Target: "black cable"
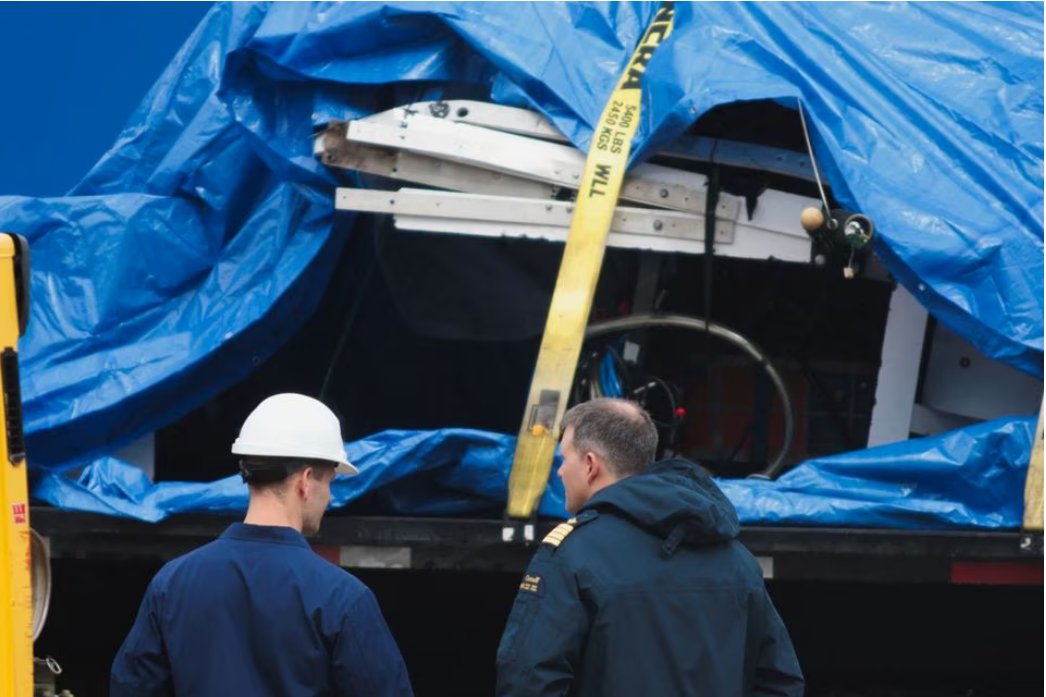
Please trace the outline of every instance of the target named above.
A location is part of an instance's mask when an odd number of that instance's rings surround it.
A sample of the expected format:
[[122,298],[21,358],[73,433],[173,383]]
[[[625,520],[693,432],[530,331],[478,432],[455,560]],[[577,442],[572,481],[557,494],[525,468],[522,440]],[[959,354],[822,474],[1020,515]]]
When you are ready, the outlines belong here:
[[662,388],[668,399],[669,412],[668,441],[666,445],[674,450],[676,443],[678,429],[680,422],[676,415],[678,404],[674,391],[670,385],[664,380],[655,376],[651,379]]
[[641,331],[656,327],[670,327],[709,332],[739,349],[752,358],[764,369],[778,393],[784,414],[785,426],[783,443],[765,469],[748,476],[755,476],[772,479],[778,476],[785,466],[785,460],[792,447],[795,434],[795,413],[786,385],[766,353],[747,338],[723,326],[705,319],[683,315],[646,313],[617,318],[590,325],[586,330],[586,338],[590,340],[618,332]]
[[[674,451],[676,443],[680,421],[676,414],[678,407],[675,391],[670,384],[658,376],[647,375],[641,380],[643,384],[630,392],[625,394],[635,399],[646,411],[651,412],[651,419],[655,425],[668,431],[667,438],[664,444],[666,448],[671,447]],[[659,386],[666,395],[669,413],[667,421],[661,421],[654,418],[649,406],[651,391],[652,386]]]
[[615,364],[618,368],[618,376],[621,383],[621,394],[624,395],[628,394],[630,390],[630,386],[632,382],[629,376],[629,370],[628,365],[619,351],[611,344],[606,349],[611,356]]

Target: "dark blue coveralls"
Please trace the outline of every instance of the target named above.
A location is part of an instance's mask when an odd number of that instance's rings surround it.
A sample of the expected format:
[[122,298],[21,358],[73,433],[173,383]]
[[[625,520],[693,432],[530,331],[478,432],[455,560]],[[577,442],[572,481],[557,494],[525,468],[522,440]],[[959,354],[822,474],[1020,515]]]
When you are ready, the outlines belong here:
[[750,695],[802,696],[805,685],[790,638],[766,591],[759,563],[736,538],[740,528],[734,507],[712,480],[691,462],[670,459],[653,465],[646,473],[621,480],[596,493],[571,522],[553,530],[536,553],[524,577],[498,650],[498,696],[574,695],[607,697],[649,695],[740,697]]
[[114,697],[190,696],[313,697],[319,695],[411,696],[412,692],[403,660],[371,591],[355,577],[315,554],[303,536],[294,529],[235,523],[215,541],[165,565],[150,584],[135,623],[112,665],[110,695]]

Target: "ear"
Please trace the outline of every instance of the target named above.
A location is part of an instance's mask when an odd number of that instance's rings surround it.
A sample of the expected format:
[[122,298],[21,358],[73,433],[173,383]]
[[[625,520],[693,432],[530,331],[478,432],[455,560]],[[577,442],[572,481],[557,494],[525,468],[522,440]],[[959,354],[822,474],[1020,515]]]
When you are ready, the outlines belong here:
[[313,486],[311,482],[313,475],[313,467],[306,467],[297,474],[298,479],[295,485],[296,490],[300,498],[306,498],[311,495]]
[[586,483],[591,485],[594,481],[600,477],[604,467],[602,459],[595,452],[589,451],[585,453],[584,460],[585,467]]

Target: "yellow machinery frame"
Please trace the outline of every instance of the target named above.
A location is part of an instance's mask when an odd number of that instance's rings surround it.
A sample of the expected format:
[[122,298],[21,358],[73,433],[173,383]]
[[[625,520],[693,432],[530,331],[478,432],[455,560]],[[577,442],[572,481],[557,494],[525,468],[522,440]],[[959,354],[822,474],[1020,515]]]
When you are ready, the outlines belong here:
[[24,238],[0,232],[0,394],[0,469],[0,556],[4,562],[0,574],[0,697],[29,697],[33,691],[33,651],[31,557],[28,490],[18,367],[17,342],[24,331],[28,316],[28,247]]

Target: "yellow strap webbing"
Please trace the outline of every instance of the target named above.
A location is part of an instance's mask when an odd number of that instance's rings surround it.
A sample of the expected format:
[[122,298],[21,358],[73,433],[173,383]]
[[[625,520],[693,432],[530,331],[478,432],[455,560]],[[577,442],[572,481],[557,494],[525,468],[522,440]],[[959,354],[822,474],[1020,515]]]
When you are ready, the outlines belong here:
[[633,137],[638,125],[641,100],[641,77],[654,51],[671,33],[674,12],[670,3],[664,3],[656,14],[634,53],[604,110],[593,135],[549,312],[510,473],[507,514],[513,518],[528,518],[534,512],[547,483],[558,437],[558,428],[566,407],[603,259],[608,232],[624,176]]
[[1044,433],[1043,418],[1046,407],[1045,400],[1040,411],[1030,459],[1025,489],[1025,506],[1022,527],[1026,530],[1042,532],[1044,520],[1043,497]]

